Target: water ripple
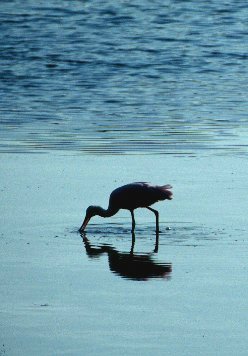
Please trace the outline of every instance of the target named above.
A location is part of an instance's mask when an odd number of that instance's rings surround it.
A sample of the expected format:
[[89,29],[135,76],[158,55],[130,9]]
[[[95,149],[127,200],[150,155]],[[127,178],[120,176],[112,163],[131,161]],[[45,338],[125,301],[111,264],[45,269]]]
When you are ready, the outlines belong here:
[[52,150],[62,150],[86,154],[164,154],[181,155],[224,154],[247,155],[247,135],[248,131],[247,108],[248,59],[246,45],[248,32],[246,26],[248,12],[245,0],[237,2],[230,0],[223,4],[215,0],[208,3],[160,1],[150,2],[137,0],[131,3],[106,1],[100,8],[97,1],[85,2],[72,1],[67,3],[54,0],[44,6],[27,1],[24,6],[16,0],[11,2],[1,1],[1,42],[0,121],[0,152],[44,152]]

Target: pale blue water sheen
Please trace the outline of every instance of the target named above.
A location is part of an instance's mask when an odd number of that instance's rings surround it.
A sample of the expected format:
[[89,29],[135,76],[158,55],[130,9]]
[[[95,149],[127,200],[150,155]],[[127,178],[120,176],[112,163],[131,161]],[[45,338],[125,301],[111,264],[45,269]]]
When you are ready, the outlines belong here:
[[0,2],[0,44],[1,48],[0,69],[0,152],[34,152],[54,150],[67,150],[84,154],[172,154],[181,155],[218,153],[247,154],[247,86],[248,80],[247,27],[248,9],[246,0],[210,1],[177,1],[173,0],[159,1],[136,0],[132,1],[59,1],[39,2],[32,0],[23,2],[18,0],[6,1]]
[[[114,156],[96,157],[52,154],[38,155],[2,154],[1,158],[0,181],[0,279],[1,283],[0,304],[0,355],[26,356],[67,355],[101,355],[190,356],[195,355],[246,356],[248,347],[247,329],[248,325],[247,302],[248,289],[247,278],[248,227],[247,216],[247,165],[244,157],[182,157],[176,158],[169,156]],[[141,177],[149,177],[152,182],[173,183],[175,199],[155,205],[160,214],[160,236],[158,250],[155,254],[155,223],[154,214],[146,209],[135,210],[136,226],[136,240],[132,251],[131,218],[129,211],[120,211],[117,215],[107,219],[94,217],[88,225],[84,241],[77,231],[83,220],[86,206],[96,203],[106,208],[110,191],[116,187]]]

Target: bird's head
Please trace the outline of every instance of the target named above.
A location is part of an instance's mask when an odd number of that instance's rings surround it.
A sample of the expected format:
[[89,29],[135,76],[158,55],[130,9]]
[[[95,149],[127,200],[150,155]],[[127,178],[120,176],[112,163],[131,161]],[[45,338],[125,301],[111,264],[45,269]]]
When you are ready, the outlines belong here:
[[86,209],[86,213],[85,218],[82,225],[79,230],[81,232],[83,232],[85,229],[90,220],[93,216],[100,215],[98,214],[99,212],[99,208],[101,209],[100,207],[96,206],[90,206]]

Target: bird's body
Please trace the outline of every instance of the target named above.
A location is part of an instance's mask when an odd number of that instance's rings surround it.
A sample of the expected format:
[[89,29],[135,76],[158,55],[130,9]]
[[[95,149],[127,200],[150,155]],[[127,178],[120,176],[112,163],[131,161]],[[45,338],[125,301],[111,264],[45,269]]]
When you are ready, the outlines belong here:
[[86,216],[82,225],[79,232],[85,231],[84,230],[89,221],[92,216],[98,215],[102,217],[109,217],[114,215],[121,209],[125,209],[130,211],[132,215],[132,230],[134,230],[135,224],[134,216],[133,211],[138,208],[146,208],[154,212],[156,216],[156,227],[158,232],[158,212],[150,207],[153,204],[159,201],[165,200],[167,199],[172,200],[172,193],[169,189],[173,188],[169,185],[159,186],[153,186],[148,183],[144,182],[137,182],[129,184],[120,187],[116,189],[110,194],[109,203],[108,209],[104,209],[98,206],[89,206],[86,212]]
[[161,200],[165,200],[168,196],[168,190],[170,186],[166,185],[167,186],[153,186],[145,182],[138,182],[125,185],[116,189],[111,193],[109,202],[109,206],[112,206],[121,209],[133,210],[139,208],[144,208],[149,206]]

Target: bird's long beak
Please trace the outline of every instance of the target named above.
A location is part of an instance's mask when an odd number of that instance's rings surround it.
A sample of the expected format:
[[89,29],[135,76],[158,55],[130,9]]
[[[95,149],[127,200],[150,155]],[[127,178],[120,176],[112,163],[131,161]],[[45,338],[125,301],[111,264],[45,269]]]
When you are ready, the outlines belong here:
[[84,231],[87,225],[90,220],[90,219],[91,218],[86,216],[81,227],[80,227],[79,231],[82,232]]

